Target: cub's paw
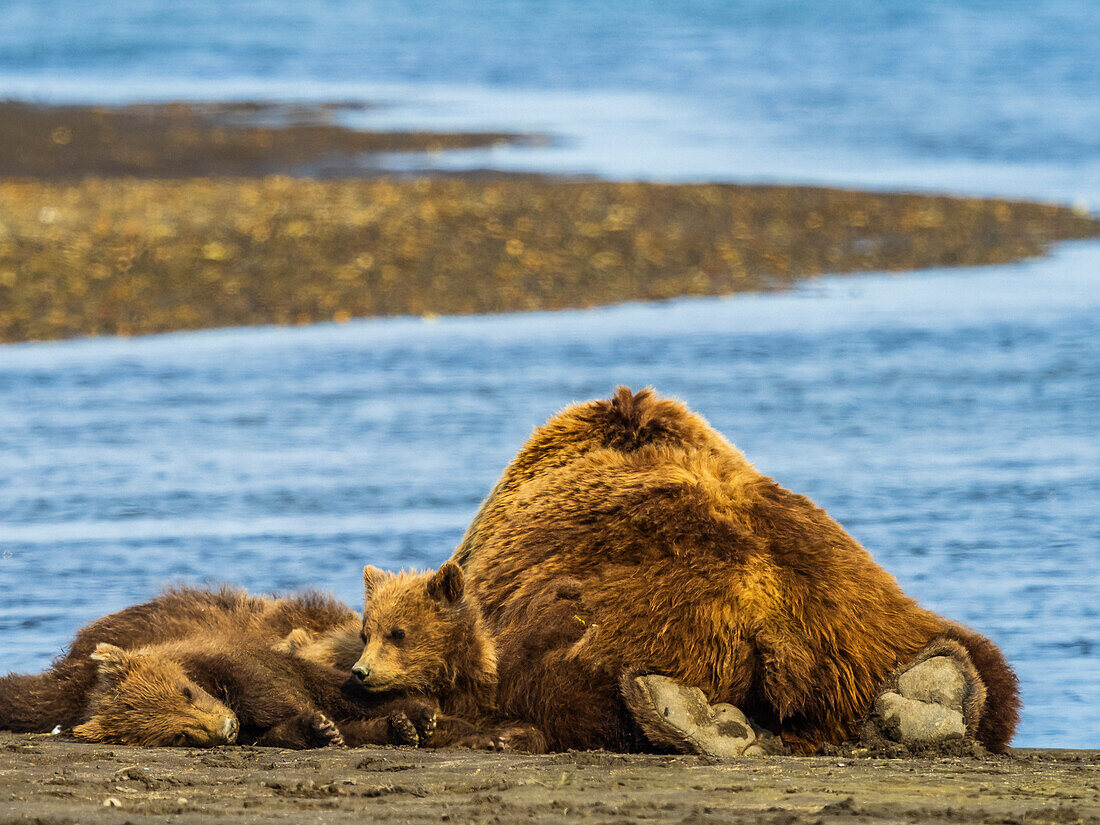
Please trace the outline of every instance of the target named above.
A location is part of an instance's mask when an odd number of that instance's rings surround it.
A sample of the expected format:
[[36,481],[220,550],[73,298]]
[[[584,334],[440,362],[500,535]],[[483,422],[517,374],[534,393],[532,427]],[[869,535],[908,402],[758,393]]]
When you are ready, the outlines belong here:
[[334,722],[321,712],[314,712],[307,717],[309,734],[313,747],[345,747],[345,742],[344,738]]
[[738,708],[724,703],[711,706],[701,690],[681,684],[667,677],[658,675],[636,676],[626,674],[621,681],[623,697],[632,715],[650,741],[678,752],[723,757],[784,753],[784,747],[779,739],[751,722]]
[[405,712],[415,728],[417,735],[417,743],[421,747],[428,747],[432,746],[438,727],[438,720],[439,710],[437,705],[427,702],[413,703]]
[[419,735],[415,725],[405,712],[397,711],[388,715],[388,721],[390,737],[390,743],[394,745],[416,747],[419,742]]
[[538,728],[528,725],[514,725],[499,729],[495,733],[496,749],[503,751],[513,751],[537,754],[547,753],[548,747],[545,735]]
[[923,648],[910,663],[891,674],[881,688],[873,703],[864,728],[864,739],[871,738],[876,733],[891,741],[920,748],[940,745],[955,740],[974,737],[985,703],[985,687],[964,647],[950,639],[935,639]]
[[463,737],[455,743],[458,747],[470,748],[474,750],[493,751],[500,751],[504,750],[503,743],[501,743],[496,735],[492,733],[478,732]]
[[476,730],[453,743],[461,748],[470,748],[474,750],[519,751],[526,753],[547,753],[547,739],[538,728],[530,725],[508,725],[487,730]]
[[512,725],[485,731],[478,731],[465,736],[456,742],[457,746],[480,750],[499,752],[507,751],[533,753],[546,753],[548,748],[545,737],[539,729],[528,725]]

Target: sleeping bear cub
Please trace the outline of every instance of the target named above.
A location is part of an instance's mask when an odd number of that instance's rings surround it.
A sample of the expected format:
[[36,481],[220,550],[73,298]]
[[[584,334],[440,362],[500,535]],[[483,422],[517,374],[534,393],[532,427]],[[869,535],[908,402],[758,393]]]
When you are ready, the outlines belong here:
[[347,691],[349,673],[309,661],[279,648],[279,641],[296,623],[320,632],[360,620],[354,612],[332,600],[312,594],[281,599],[249,596],[241,591],[184,588],[107,616],[82,629],[67,650],[46,673],[0,677],[0,727],[25,732],[47,732],[59,727],[86,741],[152,746],[180,745],[209,746],[236,742],[294,748],[330,745],[416,744],[432,735],[437,706],[421,698]]

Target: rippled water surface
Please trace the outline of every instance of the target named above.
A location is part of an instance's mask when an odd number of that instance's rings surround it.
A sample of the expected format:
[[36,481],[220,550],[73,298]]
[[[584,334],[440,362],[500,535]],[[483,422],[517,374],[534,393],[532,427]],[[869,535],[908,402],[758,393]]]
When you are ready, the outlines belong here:
[[[546,131],[560,138],[552,147],[462,153],[429,159],[432,165],[589,172],[617,177],[771,180],[995,192],[1100,202],[1100,73],[1100,17],[1094,0],[738,0],[605,0],[267,0],[260,2],[213,0],[6,0],[0,4],[0,95],[84,101],[174,97],[287,97],[366,100],[384,103],[359,121],[371,127],[497,128]],[[424,163],[423,157],[400,159],[399,167]]]
[[823,280],[796,292],[562,313],[423,321],[399,319],[300,329],[233,330],[138,339],[64,342],[0,347],[0,670],[41,668],[75,629],[88,620],[153,594],[165,580],[229,580],[261,591],[319,585],[355,602],[364,561],[388,567],[437,564],[446,558],[498,473],[534,426],[571,401],[608,395],[619,382],[679,396],[705,415],[764,471],[827,507],[916,596],[933,608],[978,627],[1003,646],[1023,677],[1026,705],[1020,744],[1100,745],[1095,709],[1100,700],[1100,437],[1100,292],[1095,275],[1096,245],[1064,247],[1055,257],[1019,266]]
[[[730,437],[765,472],[823,504],[927,605],[980,628],[1003,646],[1023,677],[1026,704],[1020,745],[1100,746],[1100,285],[1100,245],[1064,246],[1052,259],[988,269],[824,280],[792,293],[528,316],[365,322],[297,330],[239,330],[127,340],[0,346],[0,670],[42,668],[76,628],[94,617],[152,595],[165,580],[227,580],[265,591],[319,584],[355,602],[361,565],[434,565],[446,558],[498,473],[534,426],[570,401],[608,395],[619,382],[680,396]],[[0,96],[83,101],[262,97],[379,101],[353,124],[372,128],[489,128],[548,132],[553,145],[388,159],[396,169],[421,165],[593,173],[618,178],[790,181],[1008,194],[1095,206],[1100,200],[1100,16],[1091,0],[901,0],[685,2],[284,0],[256,3],[215,0],[7,0],[0,4]]]

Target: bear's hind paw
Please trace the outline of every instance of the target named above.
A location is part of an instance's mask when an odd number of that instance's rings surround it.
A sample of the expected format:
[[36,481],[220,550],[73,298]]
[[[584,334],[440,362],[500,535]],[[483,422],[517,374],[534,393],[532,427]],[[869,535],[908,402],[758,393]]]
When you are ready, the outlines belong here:
[[652,743],[670,748],[676,752],[725,757],[784,753],[783,745],[777,737],[753,724],[738,708],[724,703],[711,706],[701,690],[681,684],[667,677],[658,675],[634,676],[627,674],[622,679],[622,692],[627,705],[635,720]]
[[865,740],[876,732],[887,740],[918,748],[936,747],[953,740],[972,739],[985,703],[985,687],[964,648],[952,640],[937,639],[927,645],[906,667],[894,672],[882,686],[874,701],[864,729]]

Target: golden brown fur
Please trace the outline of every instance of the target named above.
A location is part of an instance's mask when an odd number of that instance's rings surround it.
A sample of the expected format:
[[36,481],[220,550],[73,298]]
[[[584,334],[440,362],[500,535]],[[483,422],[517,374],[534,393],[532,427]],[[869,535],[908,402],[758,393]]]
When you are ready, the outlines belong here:
[[410,572],[387,573],[368,566],[364,571],[365,600],[359,658],[352,669],[365,687],[373,691],[394,689],[430,694],[437,698],[444,713],[472,720],[494,709],[497,675],[496,652],[476,606],[464,597],[461,571],[453,564],[431,573]]
[[88,720],[73,728],[73,735],[85,741],[145,746],[185,745],[199,747],[230,743],[235,740],[239,727],[236,715],[190,678],[179,663],[163,653],[155,650],[129,652],[102,642],[91,655],[91,659],[98,662],[98,678],[91,692],[84,713]]
[[418,732],[407,718],[395,729],[391,716],[402,713],[421,722],[435,714],[435,704],[418,697],[346,691],[349,673],[280,651],[279,639],[297,624],[306,625],[300,633],[323,632],[360,623],[357,614],[330,598],[313,594],[283,598],[254,597],[240,591],[173,590],[158,598],[102,618],[79,631],[67,652],[45,673],[0,677],[0,726],[20,731],[48,731],[57,726],[87,740],[146,745],[207,745],[228,742],[225,721],[231,718],[234,738],[240,729],[241,741],[285,747],[312,747],[345,738],[349,744],[415,744]]
[[275,649],[294,654],[304,659],[349,673],[362,654],[364,645],[361,640],[362,620],[358,615],[319,635],[304,628],[296,628],[275,644]]
[[[502,719],[496,711],[497,663],[495,648],[477,607],[464,593],[464,576],[459,566],[448,562],[437,571],[388,573],[372,567],[364,568],[365,606],[358,642],[358,657],[351,669],[366,691],[399,691],[412,697],[423,696],[438,702],[442,711],[432,746],[463,745],[482,748],[546,751],[546,741],[539,730]],[[283,643],[304,657],[325,660],[355,647],[344,628],[339,628],[319,639],[295,631]]]
[[359,623],[358,614],[330,596],[312,591],[281,597],[250,594],[242,590],[224,586],[214,590],[192,587],[176,587],[168,590],[150,601],[128,607],[97,620],[81,629],[60,661],[85,659],[101,642],[127,648],[134,648],[193,636],[234,634],[269,640],[273,645],[297,627],[315,633],[324,633],[337,626]]
[[[853,736],[882,679],[939,634],[959,640],[970,654],[988,689],[989,709],[979,726],[978,738],[993,751],[1003,751],[1015,727],[1018,704],[1014,675],[990,641],[920,607],[840,526],[806,497],[792,493],[758,472],[730,443],[678,402],[621,388],[612,399],[574,405],[539,428],[507,469],[474,520],[453,559],[465,568],[467,584],[494,636],[526,632],[508,617],[525,622],[523,606],[561,578],[582,582],[592,622],[578,642],[553,654],[561,665],[611,684],[623,670],[643,668],[703,689],[710,701],[734,703],[763,725],[776,727],[794,752],[812,752],[826,742],[838,743]],[[531,719],[569,716],[575,695],[526,689],[509,710]],[[582,718],[565,726],[583,746],[609,745],[597,724],[586,740]]]
[[[99,679],[90,694],[86,714],[89,720],[73,730],[78,739],[140,745],[206,745],[233,742],[293,748],[318,747],[340,740],[340,733],[346,733],[350,745],[408,743],[393,739],[387,715],[396,710],[413,709],[418,703],[393,702],[347,693],[344,689],[346,674],[271,649],[265,645],[239,636],[231,638],[188,638],[128,651],[101,643],[91,658],[99,660]],[[231,733],[225,726],[232,719]]]

